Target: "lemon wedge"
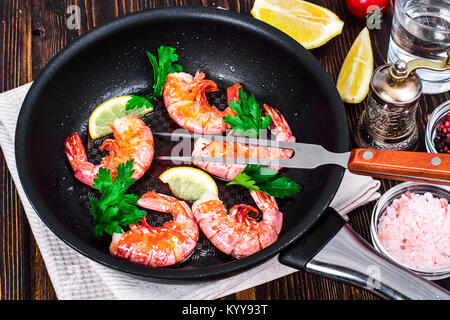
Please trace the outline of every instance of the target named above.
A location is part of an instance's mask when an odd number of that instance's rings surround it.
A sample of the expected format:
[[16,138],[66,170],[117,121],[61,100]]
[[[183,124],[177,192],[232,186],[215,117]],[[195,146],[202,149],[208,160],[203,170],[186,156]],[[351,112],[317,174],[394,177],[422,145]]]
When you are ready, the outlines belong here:
[[305,1],[299,0],[282,1],[276,0],[256,0],[251,12],[254,18],[261,20],[283,31],[303,45],[306,49],[310,49],[318,47],[324,44],[337,35],[341,33],[344,24],[335,13],[323,7]]
[[344,61],[337,79],[337,88],[343,101],[349,103],[360,103],[367,95],[369,90],[370,82],[373,71],[373,55],[369,31],[366,26],[360,33],[352,45]]
[[126,103],[132,97],[129,95],[125,96],[121,96],[110,99],[98,106],[92,113],[89,119],[89,134],[92,139],[96,139],[112,133],[112,131],[110,127],[113,123],[115,119],[131,114],[135,114],[139,117],[142,117],[149,112],[153,111],[153,108],[147,108],[143,107],[135,109],[130,110],[126,110]]
[[163,182],[168,184],[170,189],[175,196],[176,197],[181,199],[194,201],[199,199],[205,192],[212,192],[218,196],[218,189],[216,184],[212,177],[200,169],[189,167],[175,167],[167,170],[160,175],[159,179]]

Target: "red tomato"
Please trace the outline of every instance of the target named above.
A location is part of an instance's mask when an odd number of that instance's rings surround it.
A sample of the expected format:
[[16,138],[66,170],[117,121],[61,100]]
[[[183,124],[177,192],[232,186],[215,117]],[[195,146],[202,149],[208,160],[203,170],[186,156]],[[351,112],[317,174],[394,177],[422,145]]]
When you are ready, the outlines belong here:
[[376,6],[380,7],[382,13],[386,12],[390,2],[389,0],[346,0],[346,4],[348,9],[352,14],[354,16],[361,19],[365,19],[367,15],[372,12],[370,9],[368,13],[368,8],[371,6]]

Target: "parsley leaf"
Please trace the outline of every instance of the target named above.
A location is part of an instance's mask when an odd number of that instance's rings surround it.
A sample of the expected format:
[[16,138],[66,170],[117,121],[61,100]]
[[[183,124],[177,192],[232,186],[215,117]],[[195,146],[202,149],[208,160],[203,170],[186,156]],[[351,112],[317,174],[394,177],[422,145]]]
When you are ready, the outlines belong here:
[[181,65],[174,63],[178,61],[178,55],[175,53],[176,49],[172,47],[161,45],[158,50],[158,58],[147,50],[146,52],[147,56],[152,66],[154,82],[153,87],[153,94],[148,97],[131,96],[133,97],[127,101],[126,110],[137,108],[144,106],[147,108],[153,107],[151,101],[162,96],[163,88],[168,74],[175,72],[180,72],[184,70]]
[[125,194],[129,187],[136,181],[131,177],[133,173],[133,159],[123,164],[117,165],[117,175],[113,182],[110,169],[100,168],[96,178],[94,180],[94,186],[100,191],[101,195],[100,200],[94,197],[90,197],[90,202],[95,225],[94,232],[96,236],[102,236],[105,231],[108,234],[118,233],[122,232],[122,227],[136,222],[144,217],[146,212],[137,208],[137,203],[139,196],[132,194]]
[[223,117],[224,122],[231,125],[236,135],[246,136],[253,138],[259,137],[262,130],[266,130],[272,121],[271,117],[267,114],[262,120],[262,111],[254,96],[252,94],[249,98],[246,93],[240,88],[238,89],[239,97],[239,102],[230,99],[230,108],[235,111],[237,115]]
[[290,178],[278,175],[278,172],[271,169],[266,166],[247,165],[244,170],[236,175],[233,181],[230,182],[226,185],[240,185],[248,189],[263,192],[271,196],[278,197],[282,197],[289,196],[299,191],[302,188],[297,183]]
[[151,101],[155,100],[153,96],[146,97],[142,97],[134,95],[132,95],[130,99],[127,102],[126,106],[126,110],[130,110],[135,108],[140,109],[138,108],[144,107],[148,109],[150,108],[154,108],[154,105],[149,101]]
[[158,50],[158,60],[157,62],[156,57],[147,51],[147,55],[152,65],[154,73],[154,86],[153,84],[154,94],[152,94],[156,97],[161,97],[162,95],[163,88],[167,75],[174,72],[181,72],[183,69],[181,65],[173,63],[178,62],[178,56],[179,55],[175,54],[176,49],[172,47],[168,46],[161,46]]

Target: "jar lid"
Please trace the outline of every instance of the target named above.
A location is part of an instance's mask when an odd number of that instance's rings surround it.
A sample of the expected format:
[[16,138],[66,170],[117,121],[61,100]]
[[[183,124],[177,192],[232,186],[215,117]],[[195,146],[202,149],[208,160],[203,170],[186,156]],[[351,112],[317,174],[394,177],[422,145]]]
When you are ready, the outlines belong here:
[[[392,77],[389,70],[392,65],[387,64],[379,67],[374,72],[371,79],[371,89],[380,99],[389,104],[400,105],[411,103],[418,99],[422,92],[422,83],[419,77],[412,71],[406,78],[399,80]],[[398,63],[396,63],[393,68],[401,72],[403,65]]]

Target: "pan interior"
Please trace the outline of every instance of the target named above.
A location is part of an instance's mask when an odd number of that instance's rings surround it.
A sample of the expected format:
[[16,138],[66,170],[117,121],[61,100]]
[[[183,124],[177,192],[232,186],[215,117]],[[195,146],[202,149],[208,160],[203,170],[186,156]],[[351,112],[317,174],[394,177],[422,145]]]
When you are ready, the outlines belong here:
[[[26,101],[27,115],[26,144],[23,148],[25,154],[17,156],[26,158],[32,183],[28,185],[39,198],[39,213],[44,220],[58,221],[52,228],[58,235],[76,247],[69,238],[92,249],[95,254],[91,257],[114,267],[128,265],[108,256],[109,236],[95,237],[88,197],[98,195],[93,189],[76,180],[64,153],[63,139],[76,131],[80,133],[92,161],[99,161],[103,155],[97,149],[101,141],[90,141],[87,131],[89,115],[101,103],[116,96],[131,94],[145,95],[150,93],[153,82],[152,69],[144,50],[154,53],[161,44],[175,47],[185,72],[193,74],[198,70],[217,83],[222,92],[207,97],[220,108],[225,107],[224,94],[226,88],[236,82],[241,83],[247,93],[254,95],[260,104],[265,103],[277,108],[283,113],[298,141],[319,144],[332,151],[342,148],[342,139],[338,134],[338,115],[342,114],[341,103],[336,105],[336,94],[330,90],[330,81],[319,73],[318,65],[305,50],[296,45],[300,53],[288,48],[283,41],[275,42],[269,35],[272,30],[262,26],[261,31],[245,28],[226,19],[200,19],[184,16],[162,19],[130,19],[130,24],[112,31],[107,28],[95,40],[80,44],[78,48],[64,52],[42,74],[34,101]],[[291,239],[295,228],[303,222],[315,219],[322,212],[317,212],[317,203],[331,201],[330,177],[336,168],[325,166],[314,170],[283,169],[282,173],[294,179],[302,186],[302,190],[293,196],[277,200],[285,218],[279,240]],[[168,270],[199,270],[236,262],[236,260],[218,251],[202,234],[198,244],[190,258]],[[130,188],[129,192],[140,195],[149,190],[170,194],[170,190],[157,177],[173,164],[154,160],[148,172]],[[216,178],[220,197],[229,208],[238,203],[254,204],[247,190],[237,186],[225,186],[225,181]],[[169,116],[163,104],[158,104],[153,112],[143,118],[153,131],[170,132],[179,128]],[[168,154],[175,143],[155,137],[155,154]],[[161,224],[169,216],[148,212],[151,223]]]

